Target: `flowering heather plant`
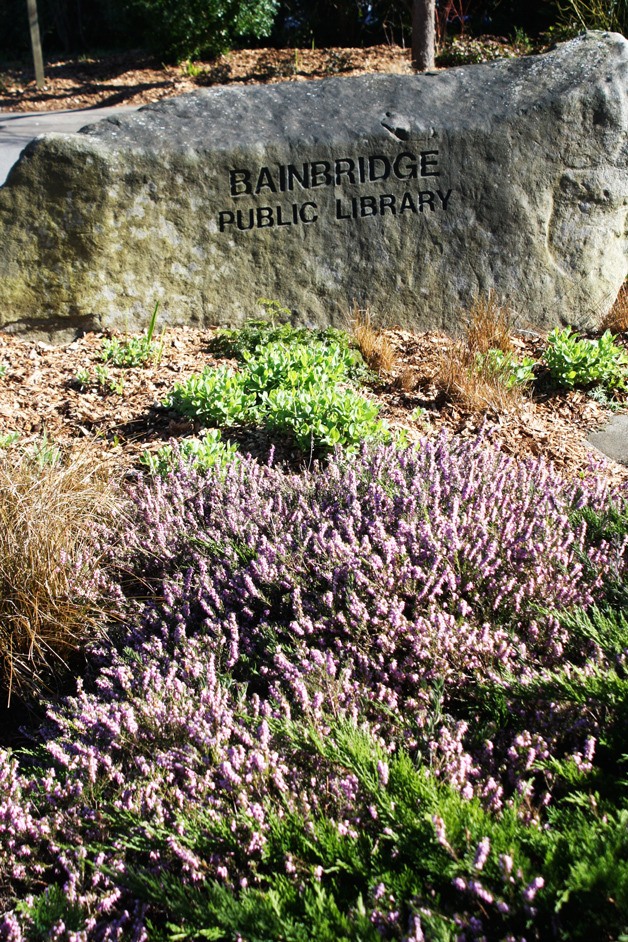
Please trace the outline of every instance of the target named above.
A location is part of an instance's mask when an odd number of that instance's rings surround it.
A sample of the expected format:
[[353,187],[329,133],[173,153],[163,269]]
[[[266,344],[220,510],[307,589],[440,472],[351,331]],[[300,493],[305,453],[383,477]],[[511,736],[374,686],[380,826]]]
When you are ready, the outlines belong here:
[[122,586],[129,596],[127,624],[89,653],[90,672],[74,697],[52,708],[37,755],[0,756],[4,786],[0,803],[0,898],[6,911],[0,939],[139,939],[537,939],[617,936],[628,918],[628,838],[620,734],[628,700],[625,673],[628,626],[613,607],[624,574],[627,518],[620,498],[595,476],[577,483],[565,482],[543,461],[516,463],[479,442],[454,444],[443,438],[403,452],[384,446],[332,458],[325,468],[294,476],[249,460],[201,473],[187,466],[131,486],[137,515],[123,534],[124,556],[116,552]]

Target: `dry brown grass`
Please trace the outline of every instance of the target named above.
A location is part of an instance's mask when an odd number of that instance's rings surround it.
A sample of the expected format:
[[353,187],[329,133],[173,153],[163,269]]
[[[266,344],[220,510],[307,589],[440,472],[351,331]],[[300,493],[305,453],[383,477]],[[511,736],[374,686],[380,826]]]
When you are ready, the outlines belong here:
[[484,354],[490,349],[499,349],[505,352],[511,352],[513,348],[511,336],[512,328],[512,317],[509,309],[500,305],[493,293],[489,293],[488,297],[475,299],[465,321],[464,343],[471,354],[479,353]]
[[419,383],[419,381],[416,370],[409,367],[406,367],[399,372],[395,381],[395,386],[405,393],[411,393],[415,391]]
[[485,412],[489,410],[504,412],[521,403],[523,395],[521,387],[508,387],[502,376],[477,365],[477,354],[485,354],[491,349],[498,349],[510,354],[513,349],[511,334],[512,320],[509,310],[500,305],[492,293],[486,298],[479,298],[475,300],[466,318],[464,336],[451,347],[443,351],[439,369],[435,378],[437,383],[452,399],[471,412]]
[[111,523],[121,511],[117,474],[92,451],[76,447],[62,459],[54,452],[25,452],[14,447],[0,452],[0,687],[9,704],[13,695],[24,696],[55,683],[67,670],[68,659],[95,626],[102,603],[102,586],[97,534],[99,525]]
[[369,311],[360,309],[355,303],[350,318],[350,331],[354,338],[363,357],[369,368],[378,373],[390,373],[394,368],[396,361],[395,352],[389,340],[383,333],[373,326],[372,319]]
[[602,330],[610,330],[613,334],[628,332],[628,283],[625,283],[622,287],[614,304],[610,311],[603,320],[601,326]]

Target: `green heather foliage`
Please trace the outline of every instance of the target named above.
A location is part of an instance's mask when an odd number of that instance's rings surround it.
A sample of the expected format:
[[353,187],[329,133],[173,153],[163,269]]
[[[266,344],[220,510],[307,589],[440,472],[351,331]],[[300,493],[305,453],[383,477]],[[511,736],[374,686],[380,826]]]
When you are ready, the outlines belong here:
[[577,387],[587,388],[596,386],[611,390],[625,390],[628,376],[628,356],[624,350],[615,343],[613,335],[608,330],[597,340],[581,339],[567,327],[563,329],[555,328],[548,337],[548,345],[544,357],[553,379],[559,385],[570,389]]
[[224,354],[237,357],[242,364],[238,373],[226,366],[210,368],[175,385],[166,403],[182,414],[209,426],[257,425],[289,436],[298,449],[304,452],[326,453],[337,445],[353,447],[365,440],[389,438],[389,433],[378,417],[378,406],[360,395],[353,387],[352,382],[368,373],[358,351],[350,347],[346,335],[332,330],[318,332],[254,323],[239,331],[222,332],[217,341],[217,348]]

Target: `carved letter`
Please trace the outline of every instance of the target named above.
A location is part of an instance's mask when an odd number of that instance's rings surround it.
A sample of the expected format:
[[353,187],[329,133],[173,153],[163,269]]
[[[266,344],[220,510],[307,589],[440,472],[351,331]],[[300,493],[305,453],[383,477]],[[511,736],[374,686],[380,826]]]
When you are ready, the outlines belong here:
[[[337,186],[340,185],[342,175],[343,176],[347,176],[350,183],[355,185],[355,176],[354,172],[355,168],[355,163],[352,159],[345,158],[335,160],[335,182]],[[346,169],[342,166],[346,164]]]
[[246,194],[252,194],[252,187],[250,181],[250,172],[246,170],[229,170],[230,189],[231,195],[235,197]]
[[376,198],[373,196],[360,196],[360,213],[361,217],[375,215],[377,214]]
[[445,195],[439,190],[436,191],[442,203],[443,210],[446,210],[452,193],[452,189],[449,189]]
[[300,217],[303,223],[307,224],[316,222],[318,218],[318,214],[316,212],[308,219],[305,213],[306,207],[316,210],[317,208],[317,204],[313,202],[305,202],[301,207],[299,211]]
[[388,208],[392,215],[396,215],[396,198],[393,194],[387,195],[382,194],[379,199],[380,213],[383,216]]
[[254,224],[254,212],[251,208],[248,212],[248,225],[244,225],[243,220],[243,211],[238,209],[237,213],[237,226],[239,230],[244,231],[252,229]]
[[256,212],[257,220],[257,228],[269,227],[273,227],[274,223],[273,210],[269,207],[258,207]]
[[428,160],[428,157],[437,157],[439,152],[437,151],[427,151],[425,152],[421,152],[420,159],[421,170],[420,172],[422,177],[429,176],[438,176],[440,175],[439,171],[431,171],[427,170],[427,167],[433,167],[437,166],[437,160]]
[[[393,172],[398,179],[416,179],[418,175],[418,168],[415,155],[408,152],[402,152],[395,160],[393,166]],[[408,161],[402,169],[400,161]]]
[[234,212],[229,211],[223,211],[219,213],[219,231],[224,232],[227,225],[233,224],[235,220]]
[[333,181],[330,171],[330,163],[327,161],[316,161],[311,164],[311,186],[316,187],[324,185],[328,186],[332,185]]
[[[390,176],[391,168],[391,164],[387,157],[380,155],[374,155],[368,157],[369,179],[371,181],[386,180]],[[376,163],[382,164],[383,166],[381,175],[376,173]]]
[[268,167],[262,167],[259,174],[257,183],[254,194],[259,195],[262,189],[270,189],[273,193],[277,192],[276,186],[272,178],[270,171]]
[[413,213],[417,213],[417,208],[415,204],[411,194],[407,191],[403,196],[399,210],[399,214],[402,214],[410,209]]

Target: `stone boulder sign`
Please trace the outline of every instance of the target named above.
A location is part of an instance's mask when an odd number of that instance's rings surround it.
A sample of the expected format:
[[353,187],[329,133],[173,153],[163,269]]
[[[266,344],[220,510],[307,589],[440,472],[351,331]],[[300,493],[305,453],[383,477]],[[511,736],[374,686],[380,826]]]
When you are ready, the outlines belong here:
[[295,324],[337,324],[355,301],[386,321],[421,328],[455,329],[462,308],[492,290],[518,312],[522,321],[545,327],[564,321],[581,325],[608,310],[627,273],[628,143],[628,42],[617,34],[589,33],[540,56],[413,76],[375,75],[301,83],[208,89],[147,107],[132,115],[103,121],[76,134],[40,137],[27,147],[0,193],[0,327],[63,339],[82,329],[144,326],[156,299],[169,323],[237,324],[259,311],[258,298],[272,298],[293,310]]

